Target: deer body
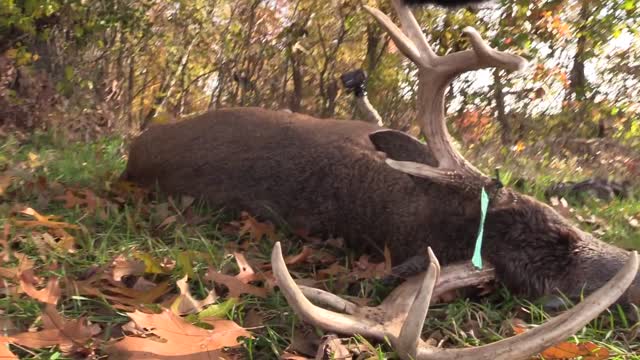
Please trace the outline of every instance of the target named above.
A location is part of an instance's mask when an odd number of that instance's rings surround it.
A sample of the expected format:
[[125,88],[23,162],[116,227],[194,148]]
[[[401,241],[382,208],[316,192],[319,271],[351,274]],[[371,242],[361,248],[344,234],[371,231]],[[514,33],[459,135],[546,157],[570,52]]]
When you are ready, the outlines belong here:
[[[380,255],[386,244],[389,248],[395,266],[414,256],[426,254],[427,247],[431,247],[444,264],[471,259],[480,216],[479,193],[475,191],[461,191],[450,185],[408,175],[387,165],[385,160],[412,161],[437,166],[429,148],[407,135],[364,122],[319,119],[299,114],[253,108],[238,108],[214,111],[180,123],[154,126],[133,142],[128,163],[123,178],[146,185],[157,184],[164,192],[191,195],[205,200],[212,205],[240,211],[244,210],[275,221],[283,220],[294,229],[303,229],[315,234],[343,236],[351,248]],[[571,295],[579,295],[583,285],[595,289],[610,278],[626,259],[626,252],[596,240],[569,224],[546,205],[507,189],[494,189],[486,226],[483,254],[498,270],[498,277],[514,291],[535,297],[550,293],[557,289]]]

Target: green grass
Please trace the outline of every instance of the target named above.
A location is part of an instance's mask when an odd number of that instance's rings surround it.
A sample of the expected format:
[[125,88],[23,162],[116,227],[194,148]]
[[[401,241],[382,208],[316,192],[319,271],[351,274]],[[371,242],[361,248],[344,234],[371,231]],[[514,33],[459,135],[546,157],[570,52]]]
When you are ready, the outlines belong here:
[[[136,251],[148,254],[155,259],[169,258],[178,261],[188,249],[207,255],[189,260],[195,277],[189,281],[195,297],[204,297],[207,290],[203,275],[210,266],[220,269],[236,266],[224,246],[238,242],[240,236],[227,234],[222,228],[232,217],[225,213],[198,203],[193,206],[194,215],[210,217],[207,221],[197,226],[177,222],[165,228],[159,227],[173,199],[152,196],[142,203],[131,200],[105,209],[104,214],[89,213],[82,207],[66,209],[63,202],[50,198],[49,189],[44,194],[27,186],[42,177],[47,180],[47,187],[59,182],[63,188],[89,189],[101,197],[112,199],[111,186],[125,165],[124,146],[119,138],[110,138],[87,144],[68,144],[52,135],[38,134],[23,142],[8,138],[0,148],[0,170],[15,171],[19,179],[8,191],[0,206],[0,229],[14,214],[16,203],[32,207],[42,214],[61,216],[62,221],[81,226],[81,230],[72,232],[81,251],[71,254],[50,251],[45,257],[27,231],[11,226],[11,237],[22,235],[24,239],[16,243],[14,250],[26,253],[35,262],[38,275],[47,278],[52,276],[82,278],[98,267],[108,265],[116,256]],[[540,324],[550,317],[539,306],[514,297],[503,288],[475,302],[467,299],[459,299],[449,304],[434,305],[430,311],[423,335],[442,342],[447,347],[462,347],[482,345],[512,335],[504,321],[517,317],[531,324]],[[280,293],[274,292],[265,299],[245,297],[228,312],[227,317],[244,326],[250,312],[259,312],[264,323],[253,330],[255,338],[244,342],[242,357],[252,359],[276,359],[288,349],[294,337],[320,337],[323,333],[302,323],[293,313]],[[627,317],[625,312],[614,310],[605,313],[574,336],[576,341],[590,341],[607,347],[615,358],[624,359],[638,358],[640,325]],[[609,203],[593,202],[572,205],[577,213],[586,218],[592,214],[607,225],[601,238],[626,247],[640,248],[640,232],[629,224],[628,217],[640,214],[640,204],[633,200],[619,200]],[[104,299],[81,296],[64,297],[57,309],[68,318],[86,316],[91,322],[100,324],[103,330],[99,337],[105,340],[118,333],[128,318]],[[25,296],[1,296],[0,309],[16,328],[25,330],[40,316],[41,304]],[[384,343],[371,343],[360,337],[353,337],[349,342],[361,344],[375,360],[396,358],[390,346]],[[567,174],[542,173],[524,191],[541,198],[545,186]],[[23,358],[34,359],[65,358],[57,348],[37,350],[11,348]],[[391,290],[374,281],[361,283],[358,295],[379,300]],[[184,264],[179,264],[171,273],[146,276],[153,281],[169,280],[173,282],[181,277],[185,270]],[[252,255],[254,259],[267,263],[272,245],[264,240]],[[282,228],[279,236],[291,239],[285,248],[293,253],[300,249],[300,242]],[[516,178],[507,168],[503,171],[505,183]],[[311,267],[295,268],[299,274],[316,270]],[[587,231],[595,230],[594,225],[579,223]],[[15,262],[0,264],[4,267],[16,266]]]

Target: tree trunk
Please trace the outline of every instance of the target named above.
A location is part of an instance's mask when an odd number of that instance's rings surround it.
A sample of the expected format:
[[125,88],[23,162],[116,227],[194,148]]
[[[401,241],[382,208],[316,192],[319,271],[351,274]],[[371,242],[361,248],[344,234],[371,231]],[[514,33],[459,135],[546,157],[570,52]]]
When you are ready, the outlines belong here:
[[501,141],[503,145],[510,145],[512,142],[512,131],[511,126],[507,118],[505,106],[504,96],[504,85],[501,76],[501,72],[498,68],[493,71],[494,89],[493,93],[496,109],[496,121],[500,124],[501,130]]

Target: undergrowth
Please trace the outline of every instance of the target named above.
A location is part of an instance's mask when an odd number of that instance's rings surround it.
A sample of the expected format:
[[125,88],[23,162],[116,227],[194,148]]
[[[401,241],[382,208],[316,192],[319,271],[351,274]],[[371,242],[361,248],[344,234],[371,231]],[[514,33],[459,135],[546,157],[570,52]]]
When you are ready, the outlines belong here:
[[[225,227],[238,216],[194,202],[188,214],[166,209],[181,209],[180,200],[151,194],[140,200],[129,199],[101,211],[88,212],[84,206],[69,207],[39,189],[37,184],[50,188],[59,186],[58,192],[88,190],[100,197],[112,196],[114,184],[126,161],[125,148],[120,138],[107,138],[91,143],[68,144],[49,134],[37,134],[27,138],[7,138],[0,147],[0,171],[13,173],[16,179],[3,193],[0,206],[0,229],[15,216],[19,208],[31,207],[41,214],[55,214],[68,223],[78,225],[80,230],[73,232],[78,251],[71,253],[52,251],[44,253],[31,236],[37,235],[10,225],[10,238],[19,238],[13,250],[26,254],[34,261],[39,276],[84,279],[120,255],[142,254],[153,259],[171,259],[177,264],[171,272],[145,275],[152,282],[169,281],[172,285],[186,273],[190,274],[189,286],[196,298],[204,298],[208,292],[205,274],[208,268],[227,269],[236,267],[229,250],[246,239],[247,234],[231,233]],[[478,346],[514,334],[507,321],[516,318],[531,324],[542,323],[550,317],[539,304],[527,302],[499,287],[489,295],[471,299],[459,298],[450,303],[434,305],[430,310],[423,334],[430,342],[448,347]],[[241,301],[230,305],[222,295],[217,305],[226,304],[224,316],[251,330],[255,337],[244,340],[239,357],[254,359],[278,359],[286,352],[315,347],[323,332],[302,323],[295,315],[279,292],[273,291],[265,298],[244,295]],[[599,201],[573,202],[569,198],[568,207],[577,217],[573,220],[583,229],[597,234],[601,239],[628,248],[640,249],[640,231],[632,219],[640,217],[640,203],[632,199],[617,200],[607,203]],[[612,308],[573,336],[576,342],[589,341],[607,348],[613,358],[624,359],[640,358],[640,327],[637,310]],[[83,316],[103,329],[98,337],[105,341],[122,336],[122,325],[130,321],[124,311],[116,308],[105,298],[75,295],[63,297],[56,307],[65,317],[78,318]],[[35,300],[21,295],[0,295],[0,311],[14,329],[28,329],[41,316],[41,305]],[[570,168],[541,173],[524,187],[524,192],[543,200],[545,187],[572,174],[573,180],[580,180],[582,175]],[[366,280],[356,286],[340,287],[328,280],[323,284],[338,293],[375,299],[381,298],[391,290],[375,280]],[[348,341],[357,345],[366,358],[396,358],[389,344],[371,343],[359,336]],[[57,347],[40,350],[12,347],[12,351],[24,358],[65,358]],[[291,254],[298,253],[303,245],[302,239],[282,227],[276,235],[285,241],[285,249]],[[267,264],[272,244],[268,239],[252,246],[252,260]],[[296,266],[295,275],[300,278],[312,278],[318,269],[314,266]],[[502,170],[503,181],[509,185],[518,177],[506,164]],[[350,261],[349,254],[340,253],[336,261],[344,265]],[[164,224],[170,215],[178,216],[180,220]],[[4,267],[18,266],[16,261],[0,264]],[[185,254],[200,253],[184,262]]]

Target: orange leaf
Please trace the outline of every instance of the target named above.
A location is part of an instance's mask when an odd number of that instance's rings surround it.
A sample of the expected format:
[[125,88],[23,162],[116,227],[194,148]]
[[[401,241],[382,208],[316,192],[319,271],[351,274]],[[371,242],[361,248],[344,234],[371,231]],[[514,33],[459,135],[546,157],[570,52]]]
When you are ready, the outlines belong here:
[[50,279],[46,287],[42,290],[38,290],[34,287],[35,279],[32,270],[26,270],[20,274],[20,284],[25,293],[32,298],[43,303],[55,305],[57,303],[61,293],[59,286],[59,279],[57,278]]
[[0,196],[3,196],[5,192],[11,185],[12,184],[15,177],[12,175],[7,173],[3,173],[5,174],[0,175]]
[[320,279],[327,278],[335,277],[339,275],[349,273],[348,269],[343,266],[338,264],[339,263],[332,263],[328,268],[319,270],[318,273]]
[[8,339],[4,337],[0,337],[0,359],[5,360],[14,360],[12,359],[18,360],[19,358],[9,350],[8,346],[10,342],[4,339]]
[[568,342],[563,342],[547,349],[540,354],[546,359],[552,360],[559,359],[573,359],[579,357],[586,359],[596,360],[599,359],[609,359],[609,351],[605,348],[599,346],[591,342],[572,343]]
[[34,348],[41,348],[57,346],[65,353],[71,352],[77,348],[81,348],[100,332],[99,326],[95,325],[88,325],[84,319],[70,320],[65,319],[55,310],[55,304],[48,303],[46,306],[42,316],[43,324],[43,329],[35,332],[25,332],[4,338],[0,338],[0,343],[5,342],[18,344],[25,347]]
[[146,338],[127,336],[122,340],[110,346],[106,349],[108,353],[126,355],[130,358],[156,358],[164,356],[183,356],[189,359],[216,359],[223,354],[220,349],[239,345],[238,337],[252,337],[249,332],[232,321],[228,320],[221,320],[208,322],[214,326],[214,330],[208,330],[194,326],[165,308],[160,314],[146,314],[138,311],[128,314],[139,329],[148,329],[152,333],[166,341],[161,342]]
[[62,228],[77,229],[81,228],[79,226],[63,222],[53,221],[56,217],[52,216],[44,216],[40,214],[30,207],[25,209],[20,212],[33,217],[37,220],[13,220],[18,225],[29,227],[36,227],[41,226],[49,228],[59,229]]
[[[591,360],[608,359],[610,355],[608,350],[591,342],[582,342],[578,343],[562,342],[541,352],[541,355],[548,360],[554,360],[573,359],[579,357],[581,357],[586,360]],[[527,331],[526,325],[520,319],[514,319],[512,322],[512,327],[515,333],[519,335]]]
[[238,233],[241,235],[248,233],[251,241],[256,242],[261,240],[265,236],[272,241],[276,241],[277,237],[275,233],[275,227],[272,223],[268,222],[263,223],[258,221],[253,217],[246,212],[241,212],[242,225]]
[[229,297],[238,297],[243,294],[248,294],[253,295],[257,297],[264,298],[266,297],[268,292],[267,289],[247,284],[242,281],[234,276],[224,274],[210,269],[205,276],[206,279],[223,285],[227,287],[229,291]]
[[291,256],[286,257],[284,262],[288,265],[295,265],[306,261],[307,258],[312,254],[313,250],[313,249],[307,246],[304,246],[301,252],[298,254]]
[[248,262],[243,254],[238,252],[234,252],[233,254],[235,258],[240,271],[235,277],[242,282],[246,284],[252,281],[260,280],[262,277],[255,273],[251,266]]
[[134,260],[125,258],[123,255],[118,255],[113,261],[111,265],[111,271],[112,279],[119,282],[122,278],[126,276],[133,275],[139,276],[144,274],[145,268],[145,263],[140,260]]

